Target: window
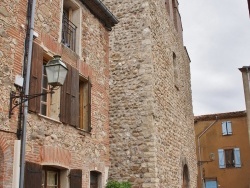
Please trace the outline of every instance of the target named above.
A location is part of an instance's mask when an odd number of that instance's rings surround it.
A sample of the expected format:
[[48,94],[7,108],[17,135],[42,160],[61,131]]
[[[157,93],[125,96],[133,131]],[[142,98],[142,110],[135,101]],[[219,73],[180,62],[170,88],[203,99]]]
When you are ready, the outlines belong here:
[[206,178],[205,181],[205,188],[217,188],[218,187],[217,180],[216,178],[208,178],[210,179]]
[[90,115],[91,105],[91,84],[89,78],[88,79],[88,80],[82,78],[79,82],[79,119],[79,128],[88,131],[90,131],[90,119],[91,119]]
[[[43,95],[41,98],[41,114],[47,116],[49,116],[50,112],[49,113],[50,108],[49,107],[51,98],[51,94],[46,94],[48,95]],[[45,66],[43,66],[42,79],[42,93],[45,93],[49,91],[49,87],[47,81],[47,77],[45,69]],[[48,62],[44,61],[44,65]]]
[[176,0],[172,0],[172,4],[173,18],[174,25],[177,31],[178,31],[178,25],[177,20],[178,8]]
[[80,26],[81,12],[78,5],[74,2],[69,0],[64,0],[63,8],[62,23],[62,37],[61,42],[66,46],[79,54],[79,50],[80,46],[78,43],[78,40],[80,43]]
[[[91,85],[90,78],[84,79],[83,77],[79,78],[79,71],[75,68],[66,63],[68,70],[67,76],[64,83],[62,87],[58,89],[52,94],[48,94],[44,96],[37,97],[29,101],[29,112],[32,112],[43,115],[81,129],[87,131],[91,131]],[[33,48],[30,83],[30,94],[37,94],[48,91],[47,77],[43,67],[44,59],[46,59],[42,47],[35,43],[34,42]]]
[[24,188],[77,188],[82,188],[82,170],[80,169],[71,169],[70,171],[67,169],[58,168],[50,166],[43,166],[39,164],[26,161],[25,166],[25,181],[24,179],[25,184]]
[[[30,95],[44,93],[49,91],[49,86],[47,83],[47,77],[44,65],[47,64],[48,60],[52,58],[46,55],[45,54],[42,47],[35,43],[33,43],[32,62],[31,68],[30,85],[30,89],[29,91]],[[49,94],[34,98],[29,101],[29,111],[37,113],[51,118],[57,120],[59,120],[60,107],[60,88],[56,90],[55,89],[53,94]]]
[[60,171],[57,169],[49,167],[44,167],[42,173],[42,186],[40,187],[45,188],[60,188]]
[[179,82],[178,77],[178,66],[176,54],[173,52],[173,60],[174,74],[174,83],[177,90],[179,90],[179,87],[178,80]]
[[239,148],[234,148],[232,149],[220,149],[218,150],[219,160],[219,168],[228,168],[237,167],[235,168],[241,167],[240,150]]
[[102,181],[101,177],[101,173],[96,171],[91,171],[90,174],[90,188],[97,188],[101,187],[101,183]]
[[188,188],[189,186],[189,175],[188,166],[185,164],[183,168],[183,181],[182,188]]
[[226,122],[222,122],[222,134],[225,135],[232,135],[232,125],[231,121],[224,121]]

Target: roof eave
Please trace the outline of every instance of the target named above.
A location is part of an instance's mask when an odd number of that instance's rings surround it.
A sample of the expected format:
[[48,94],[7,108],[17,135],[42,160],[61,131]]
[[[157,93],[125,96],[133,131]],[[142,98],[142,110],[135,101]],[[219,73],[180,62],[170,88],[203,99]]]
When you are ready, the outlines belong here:
[[100,0],[81,0],[81,1],[92,13],[93,14],[101,21],[108,30],[112,30],[112,26],[113,28],[119,21],[117,19],[109,10]]

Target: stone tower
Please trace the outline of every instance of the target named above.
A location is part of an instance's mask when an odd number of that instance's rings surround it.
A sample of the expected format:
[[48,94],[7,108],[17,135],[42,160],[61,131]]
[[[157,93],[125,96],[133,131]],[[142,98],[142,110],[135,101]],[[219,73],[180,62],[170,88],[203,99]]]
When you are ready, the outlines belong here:
[[190,76],[190,60],[185,47],[183,46],[181,21],[178,9],[178,0],[104,0],[104,2],[119,20],[117,26],[113,28],[111,33],[110,50],[110,108],[111,154],[111,166],[109,174],[110,179],[129,181],[133,183],[133,188],[160,188],[187,187],[196,188],[197,165],[196,161],[193,116],[192,106]]

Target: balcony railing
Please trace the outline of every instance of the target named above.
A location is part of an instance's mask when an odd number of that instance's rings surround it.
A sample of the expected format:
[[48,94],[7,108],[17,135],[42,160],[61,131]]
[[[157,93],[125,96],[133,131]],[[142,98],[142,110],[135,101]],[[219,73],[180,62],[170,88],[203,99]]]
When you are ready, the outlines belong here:
[[63,15],[62,26],[62,43],[74,51],[75,51],[76,41],[76,31],[77,27],[69,20],[65,14]]

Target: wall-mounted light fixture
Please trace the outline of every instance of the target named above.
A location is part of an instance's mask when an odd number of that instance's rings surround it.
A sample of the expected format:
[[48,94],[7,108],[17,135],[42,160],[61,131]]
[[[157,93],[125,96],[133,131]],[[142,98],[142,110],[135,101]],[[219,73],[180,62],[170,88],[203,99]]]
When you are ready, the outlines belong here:
[[211,160],[198,161],[198,166],[200,166],[205,163],[213,162],[215,160],[215,156],[214,153],[210,153],[209,155],[209,159]]
[[[34,98],[45,95],[49,93],[54,93],[53,89],[54,90],[57,86],[62,86],[64,82],[67,75],[67,72],[68,70],[65,64],[62,62],[61,57],[62,56],[56,55],[55,55],[53,59],[48,62],[45,66],[45,68],[47,76],[48,81],[48,85],[52,86],[48,92],[41,93],[29,95],[25,95],[22,91],[17,93],[18,92],[12,91],[10,93],[10,101],[9,114],[9,118],[11,118],[11,116],[13,113],[13,109],[27,101]],[[22,86],[22,84],[20,82],[21,79],[17,77],[15,81],[15,84],[18,89],[18,87],[21,88]],[[22,113],[21,111],[18,113]]]

